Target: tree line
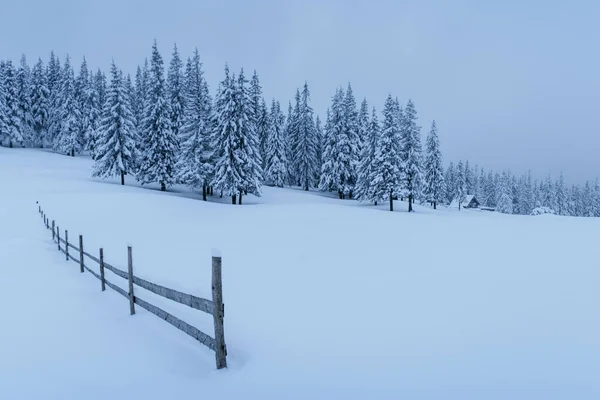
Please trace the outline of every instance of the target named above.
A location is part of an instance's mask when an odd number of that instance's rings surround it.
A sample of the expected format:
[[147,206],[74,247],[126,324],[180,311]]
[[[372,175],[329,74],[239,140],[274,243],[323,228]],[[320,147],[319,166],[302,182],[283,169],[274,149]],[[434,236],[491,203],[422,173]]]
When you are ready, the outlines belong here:
[[243,69],[236,74],[226,67],[213,99],[206,80],[197,48],[183,63],[176,44],[167,70],[155,40],[150,58],[137,68],[134,78],[120,70],[113,61],[108,78],[103,71],[90,72],[85,57],[76,76],[68,55],[63,64],[52,51],[47,66],[41,59],[30,69],[24,56],[17,67],[10,60],[0,61],[0,142],[6,146],[48,147],[67,155],[89,153],[94,160],[93,177],[118,177],[125,185],[125,177],[131,175],[142,184],[157,183],[163,191],[173,184],[182,184],[203,192],[203,200],[212,195],[230,196],[233,204],[242,204],[243,196],[249,193],[260,196],[263,184],[281,187],[293,186],[337,193],[340,199],[355,199],[376,204],[387,201],[392,212],[395,199],[406,199],[409,212],[415,202],[431,204],[434,208],[473,193],[484,206],[506,213],[528,214],[543,206],[563,215],[600,216],[600,188],[598,183],[567,188],[561,176],[557,182],[532,180],[530,174],[518,178],[508,172],[497,173],[471,168],[468,162],[452,163],[444,170],[437,128],[433,120],[423,149],[416,108],[411,99],[404,104],[390,94],[386,99],[381,114],[364,99],[358,107],[351,85],[336,90],[323,123],[313,110],[308,83],[298,90],[285,115],[278,100],[265,101],[257,72],[247,79]]

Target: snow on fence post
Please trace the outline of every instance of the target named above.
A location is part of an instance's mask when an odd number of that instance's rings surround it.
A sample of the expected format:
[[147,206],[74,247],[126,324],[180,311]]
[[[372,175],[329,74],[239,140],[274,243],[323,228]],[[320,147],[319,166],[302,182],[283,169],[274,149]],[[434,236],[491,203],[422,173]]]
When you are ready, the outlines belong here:
[[58,246],[58,250],[60,251],[61,250],[60,245],[60,232],[58,224],[56,227],[56,234]]
[[39,205],[38,208],[39,213],[42,214],[41,205]]
[[100,248],[99,251],[100,269],[101,283],[101,287],[102,291],[105,291],[105,280],[104,265],[103,248]]
[[79,239],[80,257],[80,272],[83,273],[84,271],[84,257],[83,250],[83,236],[81,235],[79,235]]
[[69,231],[65,230],[65,249],[66,261],[69,261],[69,249],[68,236],[68,232]]
[[47,229],[51,228],[49,226],[49,219],[46,215],[46,222],[45,220],[46,229]]
[[55,228],[55,220],[53,220],[52,223],[52,239],[54,242],[55,238],[55,233],[56,235]]
[[215,336],[215,343],[216,363],[217,369],[227,368],[227,364],[226,357],[227,353],[224,336],[224,308],[222,292],[222,258],[219,250],[213,249],[212,252],[212,283],[213,313]]
[[128,245],[128,269],[129,291],[130,311],[130,315],[134,315],[135,313],[134,299],[133,278],[132,252],[132,247]]

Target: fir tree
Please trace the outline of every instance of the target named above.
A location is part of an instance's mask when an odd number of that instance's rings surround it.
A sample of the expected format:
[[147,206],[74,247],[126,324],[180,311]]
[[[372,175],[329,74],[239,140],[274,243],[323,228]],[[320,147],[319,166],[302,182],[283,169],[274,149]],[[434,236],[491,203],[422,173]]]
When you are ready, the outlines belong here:
[[309,103],[310,99],[310,94],[307,83],[305,83],[302,91],[298,119],[296,123],[296,128],[295,141],[292,145],[292,150],[295,155],[294,162],[294,170],[297,175],[297,179],[306,192],[313,186],[313,180],[317,163],[317,140],[313,117],[313,110]]
[[79,73],[75,81],[75,98],[76,106],[78,109],[78,119],[77,123],[78,135],[78,139],[82,149],[89,149],[90,121],[90,98],[89,100],[91,82],[86,60],[84,56]]
[[196,48],[193,57],[187,61],[184,90],[185,100],[185,106],[183,120],[183,124],[181,128],[181,150],[178,162],[178,181],[194,188],[203,188],[203,200],[207,200],[208,188],[213,167],[211,156],[211,99],[203,73],[198,51]]
[[[375,108],[373,107],[371,119],[368,124],[366,133],[364,137],[365,139],[362,146],[361,159],[358,172],[358,179],[355,192],[359,201],[369,201],[374,199],[373,187],[372,180],[374,176],[374,172],[376,165],[377,149],[380,133],[380,128]],[[377,206],[377,198],[373,201]]]
[[454,163],[451,161],[445,173],[444,180],[446,184],[446,189],[445,198],[447,204],[451,204],[454,199],[455,199],[456,195],[456,169]]
[[501,179],[500,183],[500,187],[498,200],[496,210],[499,212],[507,214],[513,214],[513,202],[511,194],[510,181],[508,174],[504,172]]
[[403,185],[408,199],[408,211],[413,212],[412,206],[414,199],[418,197],[420,189],[422,177],[421,154],[422,150],[420,136],[420,128],[416,123],[417,117],[415,107],[410,99],[404,111],[404,117],[403,121],[404,125],[403,134],[404,132],[403,144],[403,148],[406,158],[404,166],[404,172],[405,180]]
[[382,128],[377,147],[373,171],[372,172],[372,201],[389,199],[390,211],[393,211],[393,201],[394,197],[398,196],[400,187],[405,178],[400,166],[400,140],[401,136],[399,122],[397,116],[397,108],[395,102],[389,95],[384,106]]
[[36,145],[37,145],[43,148],[46,140],[48,117],[48,109],[49,93],[46,76],[43,63],[41,57],[34,67],[32,73],[32,85],[31,112],[33,124],[33,129]]
[[4,61],[0,61],[0,145],[2,145],[8,141],[8,109],[6,103],[5,78],[6,70],[6,64]]
[[125,185],[125,175],[132,173],[134,168],[135,144],[134,140],[135,130],[134,117],[131,110],[130,97],[123,79],[122,73],[117,68],[113,60],[111,67],[111,81],[98,130],[98,138],[96,152],[96,161],[93,176],[102,177],[121,176],[121,185]]
[[182,64],[176,44],[174,46],[167,77],[167,88],[168,94],[172,135],[178,140],[180,139],[180,129],[183,123],[184,103],[185,100],[183,90]]
[[[365,145],[366,146],[369,139],[369,115],[368,104],[366,98],[362,101],[358,116],[358,130],[359,144],[358,148],[359,160],[359,169],[362,162],[363,149]],[[357,174],[361,174],[358,171]]]
[[59,136],[61,131],[61,101],[60,97],[62,88],[63,74],[61,70],[60,60],[51,52],[50,58],[47,69],[48,101],[47,107],[48,111],[47,126],[46,125],[47,138],[52,145],[52,147],[56,149],[58,145]]
[[323,191],[337,191],[341,200],[349,191],[349,181],[351,176],[349,142],[345,123],[344,92],[339,88],[332,100],[332,106],[328,115],[325,133],[326,139],[324,151],[324,161],[319,185],[319,189]]
[[344,196],[352,198],[354,189],[358,178],[358,171],[361,141],[358,114],[355,98],[349,82],[344,101],[344,119],[343,123],[347,145],[347,151],[348,163],[347,167],[348,174],[343,192]]
[[464,199],[466,195],[466,178],[465,167],[461,159],[457,166],[456,177],[456,199],[458,203],[458,209],[461,210],[461,204]]
[[433,120],[429,135],[427,137],[426,150],[424,181],[424,194],[427,201],[433,204],[434,209],[436,209],[438,203],[443,201],[445,189],[444,184],[444,173],[443,169],[442,158],[436,124]]
[[255,69],[250,82],[249,93],[252,112],[255,117],[254,122],[254,129],[258,137],[260,145],[260,154],[263,161],[263,168],[266,168],[266,154],[268,135],[268,111],[262,95],[262,90],[257,72]]
[[297,159],[298,155],[294,151],[296,144],[299,140],[299,125],[301,117],[301,98],[299,89],[297,89],[295,97],[295,104],[293,109],[290,109],[288,116],[286,131],[289,144],[288,162],[289,178],[290,185],[294,185],[301,186],[301,183],[299,179],[299,173],[297,169],[298,164]]
[[32,114],[32,96],[33,92],[31,72],[26,60],[25,55],[22,55],[19,68],[17,69],[16,78],[16,87],[18,99],[18,104],[20,124],[20,129],[24,142],[32,145],[35,140],[33,115]]
[[285,127],[285,118],[280,108],[280,104],[273,99],[269,116],[269,129],[267,149],[266,154],[267,154],[265,180],[270,184],[279,187],[284,187],[287,178],[287,174],[284,133]]
[[567,215],[566,205],[567,199],[567,195],[565,190],[565,186],[564,179],[562,172],[561,172],[558,180],[556,183],[556,210],[555,210],[558,215]]
[[138,178],[142,184],[158,182],[162,192],[174,182],[177,145],[177,141],[172,131],[171,111],[169,105],[168,94],[165,83],[163,61],[155,41],[153,45],[148,84],[147,102],[144,112],[144,131],[143,135],[144,145],[141,166],[138,172]]
[[16,145],[24,146],[24,139],[21,127],[21,111],[19,103],[19,97],[16,76],[16,72],[12,62],[9,60],[4,63],[3,83],[5,100],[4,101],[5,113],[4,122],[7,140],[10,148]]
[[82,146],[79,127],[80,115],[80,111],[77,106],[77,102],[75,88],[75,78],[73,68],[71,67],[69,55],[67,57],[62,72],[63,73],[61,90],[58,98],[60,106],[59,114],[60,118],[60,128],[58,140],[55,143],[55,149],[62,153],[73,157],[82,150]]
[[320,177],[322,167],[324,160],[323,161],[324,143],[324,135],[323,130],[319,116],[317,114],[315,121],[315,130],[317,150],[316,151],[317,157],[317,161],[315,170],[314,181],[318,185]]

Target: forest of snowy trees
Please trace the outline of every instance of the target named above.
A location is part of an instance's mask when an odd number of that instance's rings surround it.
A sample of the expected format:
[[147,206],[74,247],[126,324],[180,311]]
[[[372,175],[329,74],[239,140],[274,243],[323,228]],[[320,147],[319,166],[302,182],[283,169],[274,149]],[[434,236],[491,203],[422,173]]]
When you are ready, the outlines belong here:
[[130,175],[142,184],[157,183],[163,191],[173,184],[182,184],[202,192],[204,201],[209,196],[230,196],[233,204],[242,204],[243,196],[249,193],[260,196],[262,184],[281,187],[288,186],[334,192],[341,199],[356,199],[366,202],[389,202],[390,211],[398,198],[407,200],[409,212],[415,202],[437,207],[472,194],[485,206],[503,213],[528,215],[541,208],[562,215],[600,217],[600,182],[568,186],[561,175],[556,179],[533,180],[531,173],[517,177],[508,171],[493,172],[463,161],[444,167],[435,120],[431,124],[423,147],[416,107],[410,99],[405,104],[389,94],[380,113],[365,100],[358,105],[351,85],[337,89],[322,121],[312,108],[310,91],[307,83],[297,90],[293,101],[288,103],[286,116],[278,100],[265,101],[256,70],[248,80],[244,71],[233,72],[227,67],[213,97],[206,81],[197,49],[184,63],[175,45],[170,62],[167,67],[155,41],[149,60],[139,65],[133,78],[119,69],[113,61],[108,78],[102,70],[91,72],[84,58],[77,74],[68,55],[63,62],[52,52],[46,65],[41,58],[30,68],[24,55],[16,66],[11,60],[0,61],[0,144],[9,147],[47,147],[66,155],[89,154],[95,161],[93,175],[99,177],[119,177],[122,185]]

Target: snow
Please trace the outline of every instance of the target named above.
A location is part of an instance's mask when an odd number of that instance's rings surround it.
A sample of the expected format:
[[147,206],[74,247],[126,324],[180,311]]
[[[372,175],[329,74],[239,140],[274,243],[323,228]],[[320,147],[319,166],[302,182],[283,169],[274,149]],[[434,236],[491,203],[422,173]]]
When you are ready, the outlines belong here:
[[[415,207],[416,213],[406,213],[406,203],[396,202],[394,213],[386,211],[387,204],[378,207],[339,200],[326,194],[264,187],[263,198],[245,197],[245,206],[229,206],[227,198],[206,203],[179,187],[165,194],[152,185],[143,188],[92,179],[90,159],[66,157],[39,150],[0,148],[0,180],[3,184],[0,206],[0,303],[4,305],[0,333],[0,397],[8,399],[148,399],[188,397],[234,399],[600,399],[600,272],[597,245],[598,219],[547,215],[543,218]],[[36,200],[61,228],[84,234],[84,247],[94,255],[102,245],[106,261],[126,271],[127,244],[132,241],[134,272],[144,279],[209,299],[211,291],[211,248],[222,250],[225,327],[229,369],[216,371],[214,353],[188,336],[138,307],[136,315],[130,317],[128,301],[111,290],[101,292],[99,282],[57,251],[38,214]],[[212,316],[178,305],[168,305],[140,290],[135,293],[212,335]],[[107,278],[126,288],[126,282],[107,272]]]

